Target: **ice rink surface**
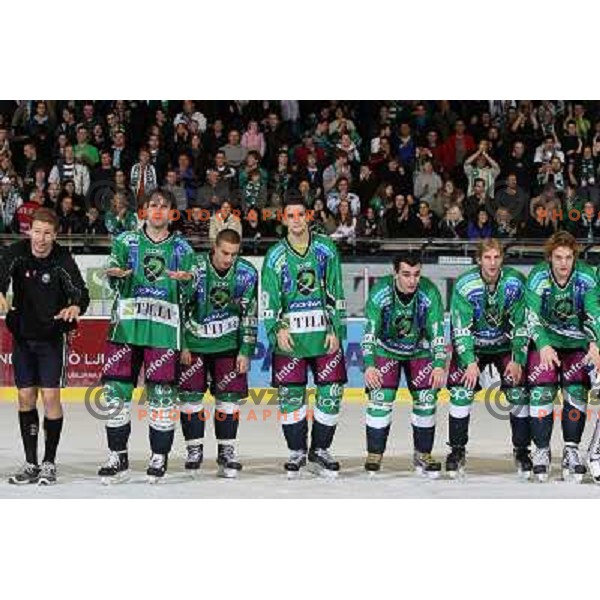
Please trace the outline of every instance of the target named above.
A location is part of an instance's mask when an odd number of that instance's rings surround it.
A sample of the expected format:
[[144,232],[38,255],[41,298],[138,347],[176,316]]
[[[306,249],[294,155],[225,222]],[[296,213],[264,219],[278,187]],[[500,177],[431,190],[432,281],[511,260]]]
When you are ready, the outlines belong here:
[[[410,470],[411,437],[409,405],[396,404],[390,440],[381,473],[369,478],[363,470],[365,449],[364,406],[358,402],[344,405],[333,448],[334,455],[341,461],[342,469],[337,480],[326,480],[305,472],[299,480],[287,481],[282,466],[287,453],[274,408],[265,406],[244,406],[240,417],[239,454],[244,467],[237,481],[216,478],[215,456],[216,452],[212,423],[208,422],[205,440],[205,460],[198,478],[192,479],[183,470],[184,442],[178,429],[167,478],[155,486],[145,482],[145,471],[149,455],[147,424],[134,416],[130,452],[132,472],[129,482],[111,486],[102,486],[96,475],[97,467],[107,456],[103,423],[91,417],[82,403],[65,403],[65,425],[58,455],[59,482],[54,487],[20,486],[9,485],[5,478],[24,461],[15,404],[3,402],[0,407],[0,498],[322,498],[600,498],[600,485],[591,484],[588,475],[582,485],[560,481],[560,423],[555,423],[553,439],[553,469],[550,481],[544,484],[519,480],[513,466],[509,436],[509,423],[492,418],[482,403],[476,403],[473,414],[466,477],[452,482],[443,476],[437,481],[424,480]],[[441,405],[438,414],[438,427],[434,455],[443,460],[446,454],[447,405]],[[586,448],[593,424],[588,422],[582,450]]]

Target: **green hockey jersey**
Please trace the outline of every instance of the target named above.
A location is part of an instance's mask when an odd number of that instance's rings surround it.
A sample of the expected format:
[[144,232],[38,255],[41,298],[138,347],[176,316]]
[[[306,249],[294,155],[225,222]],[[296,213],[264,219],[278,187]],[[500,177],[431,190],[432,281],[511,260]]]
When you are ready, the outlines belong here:
[[527,356],[527,348],[529,340],[525,323],[525,299],[526,277],[516,269],[505,266],[502,270],[493,292],[482,278],[479,267],[468,270],[456,280],[451,300],[451,328],[453,343],[461,366],[466,366],[474,362],[479,353],[493,354],[511,351],[515,362],[525,365]]
[[545,262],[538,265],[531,271],[527,280],[526,298],[527,302],[527,319],[528,333],[535,343],[538,350],[548,345],[554,348],[587,348],[590,341],[600,341],[600,305],[598,285],[594,269],[581,261],[576,261],[572,274],[566,284],[562,287],[556,282],[549,263]]
[[328,333],[334,332],[341,342],[346,338],[346,309],[342,281],[341,263],[337,247],[329,238],[320,234],[311,233],[305,254],[299,254],[285,238],[269,249],[263,262],[261,299],[264,322],[271,346],[275,348],[277,342],[276,335],[280,328],[285,327],[289,329],[294,345],[293,355],[299,358],[319,356],[325,353],[325,338]]
[[148,237],[144,229],[135,231],[125,232],[113,240],[111,254],[108,260],[108,267],[117,267],[134,271],[128,278],[109,278],[109,282],[115,293],[108,336],[111,341],[136,345],[179,350],[181,346],[181,331],[180,304],[183,299],[181,293],[183,288],[190,286],[191,282],[179,282],[169,278],[167,271],[192,271],[195,255],[190,245],[177,233],[173,233],[161,242],[155,243]]
[[203,253],[197,257],[193,286],[187,288],[184,316],[184,338],[183,347],[200,354],[211,354],[237,350],[244,356],[253,357],[257,338],[257,310],[258,274],[254,266],[243,258],[238,258],[225,274],[220,275],[214,267],[209,254]]
[[425,277],[421,277],[417,290],[408,301],[403,301],[398,291],[394,276],[390,275],[381,278],[370,291],[366,309],[367,320],[362,344],[365,367],[375,366],[375,356],[402,359],[417,358],[431,356],[435,368],[446,366],[446,353],[444,329],[444,310],[440,292],[432,282]]

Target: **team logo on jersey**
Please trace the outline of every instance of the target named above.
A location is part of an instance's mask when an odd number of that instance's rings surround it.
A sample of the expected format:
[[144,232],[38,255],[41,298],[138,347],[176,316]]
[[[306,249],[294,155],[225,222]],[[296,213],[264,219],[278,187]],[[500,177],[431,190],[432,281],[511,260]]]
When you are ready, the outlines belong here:
[[297,282],[297,287],[299,292],[303,295],[307,296],[314,292],[316,288],[316,275],[314,269],[308,268],[300,271],[298,275]]
[[502,323],[502,316],[499,310],[497,305],[493,304],[489,304],[486,308],[485,315],[485,319],[489,326],[493,328],[499,328]]
[[402,314],[397,316],[394,320],[394,325],[396,329],[399,336],[404,336],[408,335],[411,330],[412,326],[412,319],[410,315],[406,314]]
[[553,311],[557,319],[561,321],[566,321],[573,312],[573,303],[571,298],[563,298],[558,300],[554,306]]
[[145,255],[143,261],[144,274],[147,280],[152,283],[156,282],[161,277],[165,270],[166,264],[164,258],[159,255]]
[[230,299],[230,294],[229,289],[220,287],[215,287],[210,290],[209,299],[212,305],[218,310],[222,309],[229,303]]

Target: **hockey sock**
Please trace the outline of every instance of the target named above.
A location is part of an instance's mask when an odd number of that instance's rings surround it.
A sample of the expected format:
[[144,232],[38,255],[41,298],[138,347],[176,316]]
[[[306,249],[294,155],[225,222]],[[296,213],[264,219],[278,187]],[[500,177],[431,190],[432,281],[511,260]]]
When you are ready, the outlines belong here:
[[37,447],[39,427],[39,417],[37,409],[34,409],[26,411],[19,411],[18,415],[21,435],[26,458],[26,462],[33,464],[37,464]]
[[109,410],[109,417],[106,423],[106,430],[108,447],[110,451],[119,452],[126,452],[131,430],[131,404],[134,388],[133,383],[125,381],[115,380],[105,380],[103,384],[104,401]]
[[449,440],[450,446],[466,446],[468,442],[468,436],[470,420],[470,416],[474,395],[474,391],[463,387],[452,387],[450,391],[449,424]]
[[59,442],[63,424],[63,417],[55,419],[49,419],[45,416],[44,421],[45,443],[45,452],[43,460],[45,462],[49,462],[54,463],[56,459],[56,454]]
[[146,384],[151,411],[150,415],[149,438],[152,452],[158,454],[168,454],[172,448],[174,437],[175,424],[179,413],[175,406],[176,390],[174,386],[167,384],[157,384],[150,382]]
[[433,449],[435,430],[435,414],[436,408],[437,390],[430,389],[418,391],[411,390],[411,394],[413,401],[413,406],[411,418],[413,431],[413,440],[415,451],[423,453],[430,453]]
[[549,447],[553,428],[553,403],[557,389],[555,386],[533,386],[530,391],[530,417],[531,437],[537,448],[544,448]]
[[332,444],[339,416],[341,401],[343,393],[343,385],[335,383],[333,384],[323,384],[317,385],[317,392],[311,438],[311,447],[315,448],[328,449]]
[[391,426],[392,418],[392,410],[396,395],[396,389],[383,388],[378,390],[366,390],[368,395],[368,401],[366,411],[366,426],[367,452],[374,453],[383,454],[385,450]]
[[580,444],[586,421],[586,409],[587,389],[582,385],[572,384],[566,386],[563,390],[563,394],[564,398],[561,421],[562,425],[563,439],[565,443],[571,443]]
[[235,440],[237,437],[239,422],[239,404],[240,399],[238,395],[228,394],[223,396],[219,396],[216,400],[215,416],[214,417],[215,437],[219,440]]
[[308,428],[306,416],[307,411],[305,401],[306,387],[302,385],[290,385],[278,387],[278,397],[281,422],[284,435],[289,450],[296,450],[307,451],[307,446]]
[[202,442],[205,432],[206,415],[202,404],[204,392],[179,392],[180,412],[180,421],[183,435],[186,442]]
[[524,387],[504,388],[505,395],[511,406],[510,411],[510,421],[512,436],[512,443],[515,448],[528,448],[531,442],[531,434],[529,400],[527,391]]

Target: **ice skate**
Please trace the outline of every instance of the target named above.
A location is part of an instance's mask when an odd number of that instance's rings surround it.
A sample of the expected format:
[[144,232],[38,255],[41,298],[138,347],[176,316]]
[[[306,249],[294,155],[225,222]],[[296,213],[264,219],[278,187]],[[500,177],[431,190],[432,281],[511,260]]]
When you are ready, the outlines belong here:
[[581,483],[587,470],[584,463],[581,458],[578,446],[577,445],[568,443],[564,446],[562,461],[562,472],[563,480],[577,483]]
[[37,465],[30,463],[25,463],[25,465],[18,471],[8,478],[8,484],[21,485],[34,484],[38,482],[40,469]]
[[593,480],[596,484],[600,484],[600,454],[588,454],[588,468]]
[[307,459],[306,452],[302,450],[292,450],[289,458],[284,465],[284,469],[286,470],[288,479],[297,479],[300,475],[300,470],[307,465]]
[[238,460],[236,450],[234,444],[218,444],[218,455],[217,459],[218,473],[217,473],[219,477],[228,478],[236,478],[242,469],[242,465]]
[[126,481],[129,477],[129,469],[128,456],[127,452],[117,452],[111,451],[106,462],[98,469],[98,474],[101,478],[101,482],[103,485],[107,485],[119,483]]
[[193,477],[197,476],[200,468],[203,461],[203,444],[187,444],[187,454],[185,464],[185,471]]
[[530,452],[528,448],[525,447],[521,448],[514,448],[513,453],[515,464],[517,471],[518,475],[524,479],[530,479],[533,469],[533,465]]
[[451,450],[446,459],[445,470],[450,479],[455,479],[460,476],[464,475],[466,463],[466,452],[464,446],[452,446]]
[[154,484],[164,479],[167,470],[168,460],[167,455],[163,454],[158,454],[154,453],[151,457],[147,471],[147,482]]
[[327,449],[314,448],[310,450],[308,457],[308,465],[310,471],[317,475],[332,479],[337,477],[340,467],[339,462],[335,460]]
[[549,478],[551,467],[551,453],[549,447],[543,448],[535,448],[532,459],[533,466],[532,471],[535,479],[540,482],[546,482]]
[[53,485],[57,482],[56,471],[56,467],[54,463],[46,461],[42,463],[39,474],[38,485],[43,486]]
[[367,472],[370,476],[374,476],[378,472],[380,471],[383,454],[369,452],[364,467]]
[[415,451],[413,455],[413,465],[417,474],[425,476],[431,479],[438,479],[441,471],[441,462],[434,459],[433,458],[430,453],[424,453]]

